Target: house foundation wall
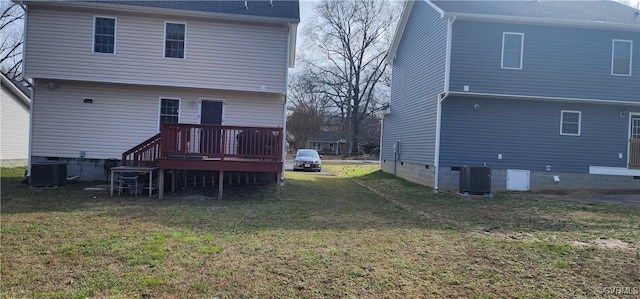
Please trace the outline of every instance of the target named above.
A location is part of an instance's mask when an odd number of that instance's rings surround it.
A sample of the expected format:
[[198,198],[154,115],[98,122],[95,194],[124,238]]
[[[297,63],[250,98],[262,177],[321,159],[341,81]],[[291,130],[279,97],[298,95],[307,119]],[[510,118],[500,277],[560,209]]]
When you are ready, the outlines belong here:
[[395,161],[391,160],[381,160],[380,166],[382,170],[388,173],[394,174],[397,176],[412,182],[432,187],[434,186],[435,171],[433,165],[419,163]]
[[31,163],[58,161],[56,162],[65,162],[67,165],[67,176],[76,179],[74,180],[87,181],[108,181],[110,173],[109,172],[110,167],[119,165],[119,160],[99,159],[70,158],[46,157],[34,156]]
[[[599,175],[576,173],[546,172],[536,171],[531,171],[529,185],[530,191],[553,190],[573,190],[582,189],[605,190],[640,190],[640,180],[630,176]],[[440,172],[440,177],[439,186],[441,190],[453,190],[457,191],[459,188],[459,171],[454,171],[449,168],[443,168]],[[492,192],[507,191],[507,174],[505,169],[492,169]],[[558,176],[559,181],[554,181],[554,176]]]

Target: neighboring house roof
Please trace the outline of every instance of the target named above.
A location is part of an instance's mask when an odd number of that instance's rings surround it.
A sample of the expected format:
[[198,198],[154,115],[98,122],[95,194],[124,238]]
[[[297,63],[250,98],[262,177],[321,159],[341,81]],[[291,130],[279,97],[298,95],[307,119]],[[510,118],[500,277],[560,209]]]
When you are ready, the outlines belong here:
[[344,134],[341,132],[325,131],[320,131],[314,135],[310,138],[309,139],[310,142],[339,142],[340,140],[344,140]]
[[593,0],[587,1],[529,1],[431,1],[447,15],[479,14],[493,16],[507,16],[522,17],[543,18],[563,20],[569,20],[604,23],[627,24],[640,26],[640,16],[635,15],[636,9],[614,1]]
[[[452,20],[459,19],[515,23],[536,24],[622,30],[640,32],[640,12],[639,10],[611,0],[592,0],[552,1],[521,0],[505,1],[440,1],[418,0],[426,2],[440,13],[441,17]],[[406,1],[393,41],[388,58],[388,63],[392,64],[394,58],[405,28],[407,21],[412,10],[414,1]]]
[[25,104],[30,108],[31,103],[30,98],[30,91],[28,88],[18,81],[7,77],[3,74],[0,74],[1,78],[1,84],[6,87],[18,98]]

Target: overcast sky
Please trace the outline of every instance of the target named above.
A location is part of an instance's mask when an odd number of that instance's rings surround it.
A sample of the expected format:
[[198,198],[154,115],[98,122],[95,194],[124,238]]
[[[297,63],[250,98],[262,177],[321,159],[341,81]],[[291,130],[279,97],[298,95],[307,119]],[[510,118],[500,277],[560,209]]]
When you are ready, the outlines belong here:
[[[303,37],[302,35],[304,26],[310,19],[314,15],[313,6],[321,0],[300,0],[300,18],[301,20],[299,25],[297,34],[298,34],[297,42],[297,46],[300,47],[303,42]],[[614,0],[622,3],[632,7],[637,8],[640,3],[640,0]],[[403,1],[401,0],[392,0],[395,1]]]

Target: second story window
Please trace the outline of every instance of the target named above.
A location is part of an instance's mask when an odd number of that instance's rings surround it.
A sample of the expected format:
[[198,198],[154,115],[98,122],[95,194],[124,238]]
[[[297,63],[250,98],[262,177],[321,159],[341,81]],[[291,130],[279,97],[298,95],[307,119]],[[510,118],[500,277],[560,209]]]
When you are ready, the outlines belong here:
[[171,23],[167,22],[165,25],[165,44],[164,57],[171,58],[184,58],[185,52],[185,40],[186,24],[182,23]]
[[524,33],[517,33],[503,32],[502,49],[502,60],[501,67],[504,69],[522,69],[523,48],[524,38]]
[[612,45],[612,58],[611,73],[612,75],[631,76],[631,69],[632,45],[632,41],[628,40],[618,40],[614,39]]
[[116,20],[115,18],[101,17],[94,17],[94,28],[93,51],[95,53],[102,53],[115,54],[115,42]]

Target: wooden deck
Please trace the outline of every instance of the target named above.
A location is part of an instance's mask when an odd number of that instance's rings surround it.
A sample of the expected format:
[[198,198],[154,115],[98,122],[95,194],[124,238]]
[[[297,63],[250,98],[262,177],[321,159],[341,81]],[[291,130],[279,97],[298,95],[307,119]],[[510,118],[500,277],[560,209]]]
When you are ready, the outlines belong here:
[[[188,124],[162,124],[160,133],[151,137],[122,155],[122,165],[129,166],[154,166],[159,168],[158,181],[159,187],[164,185],[164,171],[187,170],[194,170],[215,171],[219,172],[219,198],[222,198],[224,171],[245,172],[261,172],[276,173],[281,176],[283,169],[283,128],[223,126]],[[159,198],[163,197],[163,188],[158,188]],[[175,189],[175,182],[172,182],[172,189]],[[280,184],[276,182],[278,193]],[[173,181],[177,176],[173,175]]]
[[266,160],[242,158],[226,158],[226,159],[202,157],[203,158],[194,158],[168,157],[166,158],[159,158],[157,162],[157,166],[162,169],[189,170],[203,170],[226,171],[264,172],[281,172],[283,169],[283,164],[281,160],[279,161]]

